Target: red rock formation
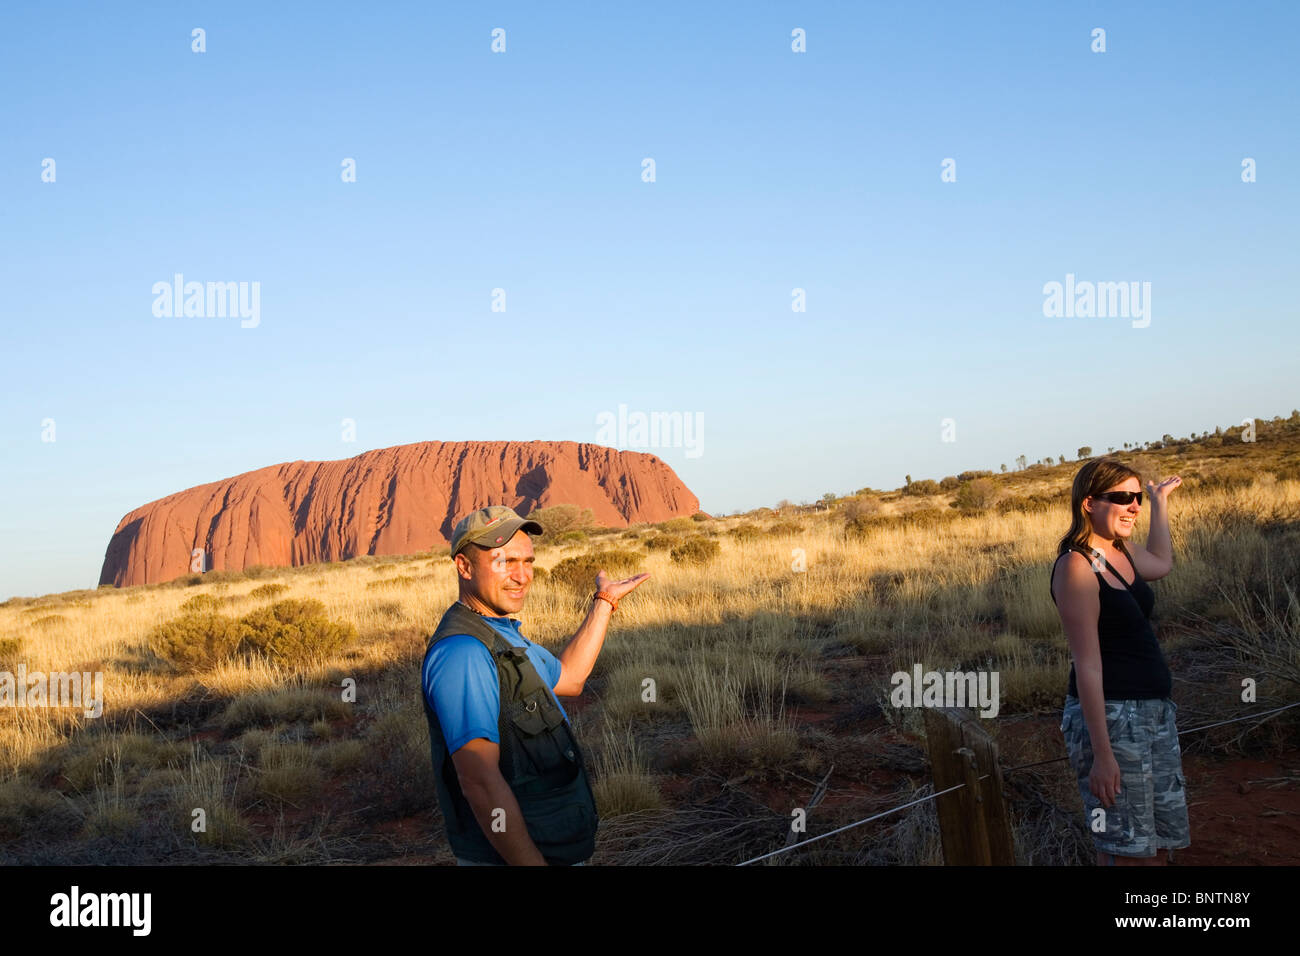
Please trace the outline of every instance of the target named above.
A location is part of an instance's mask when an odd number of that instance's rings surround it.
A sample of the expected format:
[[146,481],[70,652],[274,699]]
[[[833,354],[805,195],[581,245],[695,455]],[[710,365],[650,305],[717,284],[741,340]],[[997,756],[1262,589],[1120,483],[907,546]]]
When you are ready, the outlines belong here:
[[425,442],[380,449],[341,461],[284,463],[182,491],[136,509],[122,519],[109,543],[99,583],[123,586],[166,581],[190,572],[193,549],[205,551],[205,570],[242,569],[251,565],[292,566],[346,559],[359,555],[411,554],[448,542],[453,526],[465,513],[490,504],[506,504],[523,514],[540,507],[569,503],[590,509],[599,526],[618,527],[694,514],[700,503],[666,463],[655,456],[582,443],[536,442]]

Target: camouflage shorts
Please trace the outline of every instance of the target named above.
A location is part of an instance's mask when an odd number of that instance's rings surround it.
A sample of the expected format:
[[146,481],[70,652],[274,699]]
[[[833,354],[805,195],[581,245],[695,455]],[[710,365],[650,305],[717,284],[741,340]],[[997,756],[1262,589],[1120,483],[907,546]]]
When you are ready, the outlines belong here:
[[1112,749],[1121,772],[1121,788],[1113,806],[1105,809],[1090,790],[1089,777],[1093,762],[1093,752],[1079,699],[1067,696],[1061,726],[1084,806],[1086,820],[1098,852],[1129,857],[1154,857],[1161,849],[1178,849],[1190,846],[1190,839],[1184,777],[1175,720],[1176,706],[1171,699],[1105,700],[1106,721]]

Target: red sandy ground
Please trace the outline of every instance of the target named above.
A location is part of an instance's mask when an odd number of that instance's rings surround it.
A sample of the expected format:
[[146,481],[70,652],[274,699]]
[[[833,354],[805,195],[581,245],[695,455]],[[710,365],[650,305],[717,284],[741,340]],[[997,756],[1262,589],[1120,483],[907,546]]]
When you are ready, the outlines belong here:
[[[1228,758],[1184,753],[1183,766],[1187,787],[1192,846],[1175,854],[1175,865],[1244,866],[1271,865],[1300,865],[1300,750],[1291,749],[1267,758]],[[1064,747],[1055,717],[1024,721],[1002,727],[999,738],[1003,766],[1015,766],[1016,743],[1032,737],[1055,742],[1063,754]],[[1067,763],[1061,763],[1059,772],[1072,776]],[[1190,746],[1184,737],[1184,752]]]
[[[1176,854],[1176,865],[1248,866],[1269,865],[1300,865],[1300,750],[1292,749],[1266,759],[1187,755],[1183,759],[1189,798],[1192,846]],[[394,820],[356,824],[357,830],[391,843],[394,856],[373,862],[382,865],[424,865],[453,863],[430,812]],[[863,753],[860,767],[846,780],[837,766],[823,809],[847,802],[857,807],[864,801],[884,807],[906,777],[920,783],[928,772],[908,773],[884,767],[873,769],[872,755]],[[998,737],[1004,768],[1064,751],[1055,715],[1007,721],[1000,726]],[[810,792],[816,780],[773,779],[769,774],[741,773],[722,785],[739,787],[782,814],[788,812],[791,783]],[[662,779],[662,792],[670,806],[689,803],[698,780],[689,774],[674,774]],[[309,826],[320,814],[314,809],[284,807],[282,822],[291,832],[299,825]],[[259,832],[270,833],[281,811],[266,807],[246,815]],[[837,709],[801,708],[795,714],[798,724],[821,724],[836,716]],[[328,783],[327,805],[346,808],[350,797],[337,781]],[[903,744],[903,737],[889,734],[872,739],[883,748],[892,739]],[[1067,763],[1047,767],[1048,772],[1072,776]],[[219,737],[214,730],[197,733],[193,739]],[[879,717],[858,732],[885,726]],[[434,852],[411,854],[404,851],[412,847],[430,848]],[[586,701],[568,703],[571,712],[581,712]]]

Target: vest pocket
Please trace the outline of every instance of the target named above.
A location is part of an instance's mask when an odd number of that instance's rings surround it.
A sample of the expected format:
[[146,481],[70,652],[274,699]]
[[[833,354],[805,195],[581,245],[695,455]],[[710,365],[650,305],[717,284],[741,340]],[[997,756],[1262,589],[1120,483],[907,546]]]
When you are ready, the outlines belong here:
[[594,849],[595,820],[582,794],[571,785],[537,793],[518,795],[518,800],[530,836],[548,862],[570,864],[581,862],[590,857]]
[[524,760],[524,766],[519,768],[526,775],[535,778],[534,788],[545,789],[568,783],[575,777],[580,766],[576,742],[565,724],[563,716],[546,691],[542,690],[526,696],[511,714],[511,721],[516,731],[514,735]]

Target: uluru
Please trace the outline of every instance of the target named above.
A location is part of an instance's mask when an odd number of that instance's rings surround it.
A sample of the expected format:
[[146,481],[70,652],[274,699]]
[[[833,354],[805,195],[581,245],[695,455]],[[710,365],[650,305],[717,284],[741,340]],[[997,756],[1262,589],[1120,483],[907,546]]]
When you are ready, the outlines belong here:
[[360,555],[414,554],[447,543],[456,521],[469,511],[491,504],[507,504],[521,514],[560,503],[589,508],[598,526],[619,527],[695,514],[700,502],[666,463],[654,455],[577,442],[442,442],[430,441],[373,450],[348,459],[274,465],[181,491],[132,510],[120,521],[108,545],[99,583],[118,587],[163,582],[191,572],[194,550],[202,549],[203,570],[241,570],[252,565],[291,566],[348,559]]

